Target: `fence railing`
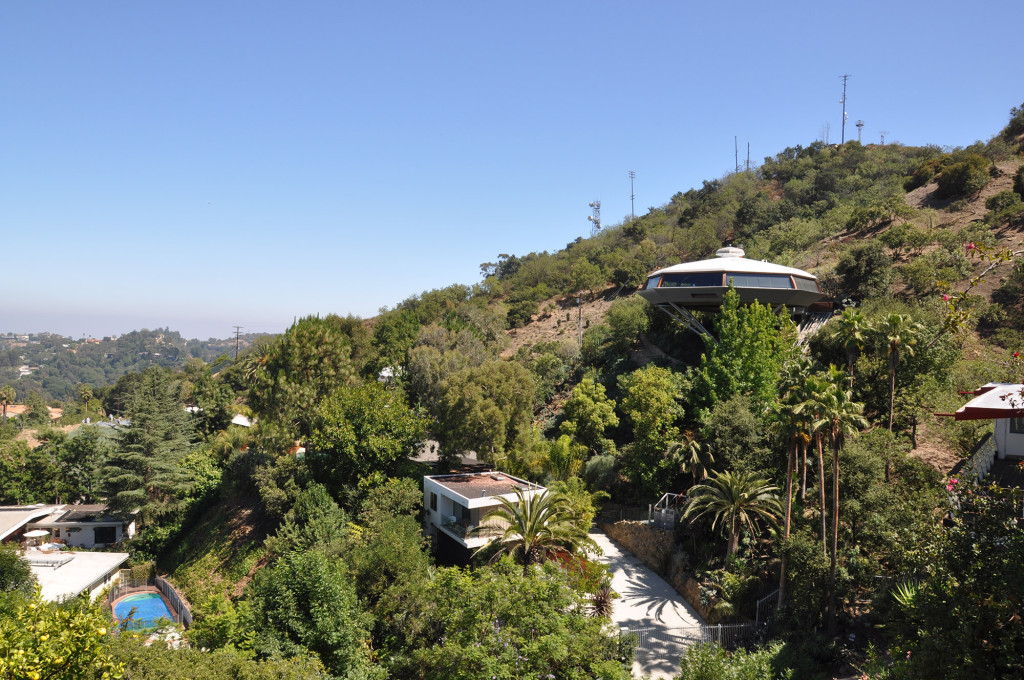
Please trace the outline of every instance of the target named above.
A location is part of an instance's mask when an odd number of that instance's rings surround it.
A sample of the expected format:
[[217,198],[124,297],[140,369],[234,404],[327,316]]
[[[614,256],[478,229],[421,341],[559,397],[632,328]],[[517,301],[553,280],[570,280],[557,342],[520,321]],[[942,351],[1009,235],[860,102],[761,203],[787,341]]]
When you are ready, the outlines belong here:
[[991,468],[996,455],[995,440],[990,432],[976,450],[967,460],[964,466],[964,471],[973,476],[978,483],[982,482]]
[[756,625],[767,624],[774,616],[778,607],[780,591],[777,589],[758,600],[756,605],[755,622]]
[[756,625],[749,623],[729,624],[707,625],[671,629],[667,630],[653,627],[626,628],[622,631],[636,637],[635,650],[644,652],[675,653],[695,644],[718,644],[727,648],[734,649],[755,635]]
[[186,629],[190,627],[192,623],[192,616],[188,606],[171,584],[160,576],[156,576],[154,580],[156,586],[169,602],[178,622],[182,624]]
[[[152,592],[155,587],[162,594],[169,605],[174,621],[187,628],[191,626],[193,619],[188,605],[170,583],[160,576],[156,576],[146,579],[124,579],[109,590],[107,598],[108,604],[112,607],[116,600],[127,595],[144,592]],[[136,630],[151,627],[151,623],[143,621],[129,621],[122,624],[127,630]],[[122,574],[126,573],[122,569]]]
[[597,519],[608,523],[613,523],[619,521],[647,521],[651,519],[651,506],[646,507],[632,507],[610,508],[602,510]]

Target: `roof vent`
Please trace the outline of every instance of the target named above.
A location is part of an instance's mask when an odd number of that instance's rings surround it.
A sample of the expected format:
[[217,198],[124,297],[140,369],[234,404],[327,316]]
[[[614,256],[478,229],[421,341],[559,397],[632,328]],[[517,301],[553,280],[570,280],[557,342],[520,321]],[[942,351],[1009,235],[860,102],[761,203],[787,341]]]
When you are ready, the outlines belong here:
[[744,257],[745,253],[743,249],[738,247],[730,247],[732,246],[722,248],[716,251],[715,256],[722,258],[740,258]]
[[495,481],[501,481],[502,479],[501,475],[498,473],[490,473],[490,478]]

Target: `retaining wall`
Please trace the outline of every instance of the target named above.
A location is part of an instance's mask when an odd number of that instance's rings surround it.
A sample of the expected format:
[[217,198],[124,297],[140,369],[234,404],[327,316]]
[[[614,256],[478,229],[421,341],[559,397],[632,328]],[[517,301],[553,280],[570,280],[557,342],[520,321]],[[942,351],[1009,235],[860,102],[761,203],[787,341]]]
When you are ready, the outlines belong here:
[[720,617],[711,613],[717,601],[715,597],[705,598],[706,604],[702,604],[700,584],[685,569],[686,553],[676,547],[672,531],[654,527],[645,522],[627,521],[621,521],[612,523],[599,523],[600,528],[615,542],[661,576],[692,606],[696,609],[708,624],[716,623]]

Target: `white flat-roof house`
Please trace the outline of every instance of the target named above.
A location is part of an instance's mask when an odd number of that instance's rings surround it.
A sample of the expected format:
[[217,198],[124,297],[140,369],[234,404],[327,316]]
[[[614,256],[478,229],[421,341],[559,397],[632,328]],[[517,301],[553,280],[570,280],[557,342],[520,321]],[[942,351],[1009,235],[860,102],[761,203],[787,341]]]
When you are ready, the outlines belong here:
[[22,554],[41,587],[43,600],[58,601],[87,592],[92,598],[118,579],[120,566],[129,558],[129,553],[97,552],[75,552],[68,550],[66,546],[91,548],[116,543],[135,534],[134,522],[105,516],[105,505],[39,505],[30,506],[0,506],[0,541],[23,543],[43,542],[43,545],[28,545]]
[[424,477],[424,502],[426,532],[435,540],[439,553],[454,548],[456,553],[465,554],[484,545],[505,528],[492,520],[486,524],[493,526],[492,530],[473,531],[482,524],[488,513],[501,505],[500,498],[516,501],[516,490],[521,491],[527,498],[548,492],[545,487],[501,472],[476,472],[428,476]]
[[28,529],[45,529],[51,531],[51,540],[56,539],[71,547],[90,548],[110,546],[134,537],[136,528],[134,519],[125,519],[107,514],[107,506],[103,504],[69,505],[58,506],[48,516],[28,522]]

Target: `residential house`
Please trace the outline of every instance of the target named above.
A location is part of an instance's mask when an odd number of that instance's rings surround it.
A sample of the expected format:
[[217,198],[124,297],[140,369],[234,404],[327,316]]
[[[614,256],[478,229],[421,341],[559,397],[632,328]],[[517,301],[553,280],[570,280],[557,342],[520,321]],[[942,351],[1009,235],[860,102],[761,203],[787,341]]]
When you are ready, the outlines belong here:
[[134,519],[126,519],[107,514],[107,505],[101,504],[92,505],[68,505],[60,506],[47,516],[28,523],[28,529],[45,529],[51,531],[51,538],[61,542],[71,547],[87,548],[106,547],[134,537],[136,526]]
[[484,520],[491,511],[501,506],[501,498],[514,502],[518,499],[515,491],[520,490],[527,498],[548,492],[545,487],[501,472],[492,471],[428,476],[424,477],[425,532],[434,540],[435,551],[440,562],[466,563],[473,552],[501,533],[505,527],[495,520]]
[[1001,486],[1024,488],[1024,395],[1024,385],[1017,383],[988,383],[973,391],[974,397],[953,414],[939,414],[951,415],[957,420],[992,420],[993,426],[991,433],[964,464],[955,471],[960,474],[968,474],[980,480],[988,478]]

